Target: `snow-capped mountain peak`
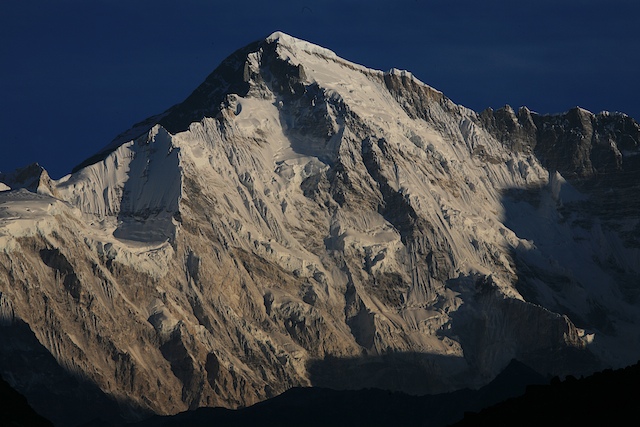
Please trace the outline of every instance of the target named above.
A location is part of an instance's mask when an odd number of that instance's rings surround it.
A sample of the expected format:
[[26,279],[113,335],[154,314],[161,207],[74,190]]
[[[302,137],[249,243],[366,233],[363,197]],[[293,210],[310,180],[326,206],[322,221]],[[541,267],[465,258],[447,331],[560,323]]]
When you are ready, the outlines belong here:
[[265,43],[275,43],[287,49],[294,54],[300,51],[304,51],[307,53],[334,59],[338,59],[338,56],[332,51],[328,49],[303,40],[294,37],[280,31],[276,31],[265,39]]
[[[636,287],[640,254],[636,243],[638,220],[632,205],[605,219],[607,190],[632,195],[635,181],[623,180],[635,173],[640,127],[628,117],[571,111],[559,116],[541,116],[523,108],[515,112],[511,107],[477,113],[458,105],[405,70],[376,71],[340,58],[329,50],[278,32],[233,53],[183,102],[135,126],[61,180],[35,179],[33,188],[0,192],[0,311],[3,323],[27,325],[16,337],[33,354],[44,350],[69,372],[78,373],[100,391],[138,409],[169,413],[200,406],[244,406],[301,384],[343,388],[382,387],[416,393],[438,392],[488,383],[514,357],[545,374],[579,373],[630,362],[640,349],[637,340],[629,340],[640,321]],[[53,381],[70,381],[61,372]]]

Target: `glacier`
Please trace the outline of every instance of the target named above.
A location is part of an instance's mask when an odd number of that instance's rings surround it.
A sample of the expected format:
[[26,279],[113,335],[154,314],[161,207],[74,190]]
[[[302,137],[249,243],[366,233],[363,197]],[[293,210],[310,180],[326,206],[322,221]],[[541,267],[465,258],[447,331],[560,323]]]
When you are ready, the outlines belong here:
[[[640,275],[640,217],[636,201],[640,128],[629,116],[576,109],[551,117],[509,107],[477,113],[457,104],[404,70],[376,71],[343,59],[329,50],[279,32],[233,53],[182,103],[133,126],[67,176],[54,181],[36,164],[0,177],[0,343],[3,376],[43,415],[64,423],[86,422],[92,414],[77,411],[87,386],[105,402],[99,416],[133,420],[151,413],[170,414],[203,406],[243,407],[299,386],[324,386],[342,389],[375,387],[418,394],[444,392],[487,384],[515,357],[544,375],[577,375],[636,362],[640,353],[638,287]],[[49,374],[38,369],[38,360],[47,357],[63,369]],[[36,390],[79,381],[84,385],[44,394]]]

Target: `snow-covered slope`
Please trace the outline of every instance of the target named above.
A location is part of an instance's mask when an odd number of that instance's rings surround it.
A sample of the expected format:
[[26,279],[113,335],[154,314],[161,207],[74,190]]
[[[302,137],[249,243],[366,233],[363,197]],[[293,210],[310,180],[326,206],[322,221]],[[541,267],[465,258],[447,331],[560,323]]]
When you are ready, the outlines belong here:
[[[554,158],[549,128],[560,146],[572,123],[509,109],[477,113],[457,105],[404,70],[375,71],[342,59],[330,51],[279,32],[234,53],[184,102],[137,125],[60,181],[52,181],[36,167],[28,189],[14,178],[0,179],[13,190],[0,192],[0,339],[22,343],[24,364],[4,364],[2,376],[20,371],[12,385],[33,399],[33,405],[54,420],[68,418],[73,398],[48,412],[36,389],[77,377],[119,403],[122,411],[170,413],[205,405],[243,406],[299,385],[321,385],[342,388],[381,387],[415,393],[438,392],[488,383],[514,357],[546,374],[581,373],[635,361],[639,353],[637,287],[640,250],[631,243],[639,227],[633,210],[607,222],[607,212],[589,210],[591,200],[603,200],[596,188],[565,182],[562,156]],[[624,157],[638,154],[634,124],[625,120],[622,132],[611,124],[606,140]],[[48,377],[37,372],[33,354],[50,354],[64,370]],[[9,351],[0,350],[0,359],[11,360]],[[589,159],[591,146],[577,150]],[[632,174],[621,167],[606,172]],[[606,135],[596,125],[591,135]]]

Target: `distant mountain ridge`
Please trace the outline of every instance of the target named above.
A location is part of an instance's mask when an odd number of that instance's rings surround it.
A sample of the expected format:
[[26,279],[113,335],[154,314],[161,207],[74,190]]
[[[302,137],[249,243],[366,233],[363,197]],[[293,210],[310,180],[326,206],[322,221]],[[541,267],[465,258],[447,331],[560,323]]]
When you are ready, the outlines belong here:
[[[563,115],[541,116],[522,108],[516,113],[509,107],[477,113],[457,104],[404,70],[378,71],[342,59],[329,50],[278,32],[233,53],[182,103],[134,126],[67,176],[55,181],[37,164],[0,177],[0,305],[0,370],[39,412],[57,424],[76,425],[100,418],[111,425],[203,407],[243,408],[297,387],[317,386],[341,390],[376,388],[419,395],[483,387],[516,358],[543,375],[580,375],[636,362],[639,354],[640,210],[637,194],[640,126],[626,115],[573,109]],[[87,411],[87,395],[100,403],[95,415]]]

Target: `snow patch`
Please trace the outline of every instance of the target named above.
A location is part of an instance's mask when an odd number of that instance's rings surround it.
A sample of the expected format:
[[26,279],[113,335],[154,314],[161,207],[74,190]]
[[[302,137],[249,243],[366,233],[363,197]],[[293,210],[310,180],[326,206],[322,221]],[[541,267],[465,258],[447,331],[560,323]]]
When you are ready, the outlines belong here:
[[267,42],[271,43],[275,42],[282,46],[285,46],[293,52],[303,51],[315,55],[321,55],[328,58],[339,59],[337,55],[332,51],[328,49],[303,40],[291,36],[280,31],[276,31],[266,38]]

